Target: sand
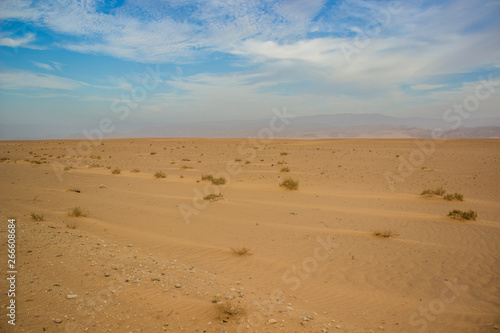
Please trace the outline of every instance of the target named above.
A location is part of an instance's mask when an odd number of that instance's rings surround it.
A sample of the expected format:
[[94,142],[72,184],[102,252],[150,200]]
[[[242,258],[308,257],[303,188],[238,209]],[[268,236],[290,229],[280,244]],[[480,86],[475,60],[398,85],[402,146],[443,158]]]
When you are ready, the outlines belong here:
[[[16,326],[7,324],[8,281],[2,278],[0,302],[2,306],[1,332],[404,332],[496,332],[500,327],[500,140],[431,140],[395,139],[271,140],[267,142],[245,139],[126,139],[97,141],[94,147],[87,141],[0,141],[1,203],[0,255],[4,277],[7,273],[7,219],[16,217]],[[421,196],[421,191],[441,187],[464,195],[464,201],[446,201],[441,195]],[[446,216],[453,209],[477,211],[477,220],[457,220]],[[225,185],[215,185],[201,179],[202,173],[227,178]],[[298,190],[289,190],[278,185],[287,177],[300,181]],[[201,198],[209,193],[222,194],[221,200],[208,201]],[[80,207],[86,216],[68,216],[73,207]],[[390,231],[391,237],[377,237],[376,232]],[[156,171],[163,171],[167,178],[154,178]],[[43,215],[42,221],[35,221],[30,214]],[[244,248],[250,251],[244,255],[235,253]],[[291,172],[279,172],[286,166]]]

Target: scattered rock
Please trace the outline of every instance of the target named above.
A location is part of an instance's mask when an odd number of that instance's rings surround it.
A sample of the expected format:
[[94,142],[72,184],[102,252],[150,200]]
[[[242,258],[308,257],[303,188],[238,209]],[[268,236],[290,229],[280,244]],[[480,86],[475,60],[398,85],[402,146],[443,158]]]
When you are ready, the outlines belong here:
[[57,324],[58,324],[62,323],[62,319],[58,318],[56,318],[52,320]]
[[177,283],[176,285],[175,283],[175,288],[180,288],[183,286],[179,283]]
[[268,325],[275,324],[277,323],[277,320],[272,318],[273,319],[269,319],[267,322]]
[[110,273],[109,272],[105,272],[104,275],[105,277],[109,277],[110,275]]
[[67,299],[73,299],[77,298],[77,295],[75,294],[68,294],[67,297]]

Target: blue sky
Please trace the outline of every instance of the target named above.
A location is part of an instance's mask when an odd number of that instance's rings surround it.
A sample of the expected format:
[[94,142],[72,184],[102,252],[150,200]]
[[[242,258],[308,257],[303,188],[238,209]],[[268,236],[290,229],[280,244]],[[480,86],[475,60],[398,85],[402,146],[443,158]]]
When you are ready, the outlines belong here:
[[[146,124],[158,124],[272,118],[272,109],[285,107],[295,115],[350,113],[380,113],[393,116],[441,118],[447,109],[471,95],[481,79],[491,76],[494,93],[481,104],[471,117],[492,117],[500,115],[500,0],[406,1],[256,0],[252,1],[130,0],[101,1],[41,0],[37,1],[1,0],[0,8],[0,138],[58,137],[95,128],[101,119],[110,118],[118,131],[132,130]],[[128,115],[120,118],[119,107],[127,107]],[[162,72],[154,80],[150,74],[152,70]]]

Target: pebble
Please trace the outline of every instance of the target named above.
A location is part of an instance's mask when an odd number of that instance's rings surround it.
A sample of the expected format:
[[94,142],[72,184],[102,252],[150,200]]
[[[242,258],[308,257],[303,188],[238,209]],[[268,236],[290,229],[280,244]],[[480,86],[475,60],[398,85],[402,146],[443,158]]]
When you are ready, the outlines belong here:
[[110,275],[111,274],[107,272],[105,273],[104,274],[105,277],[109,277]]
[[179,283],[178,282],[175,286],[175,288],[180,288],[183,286]]
[[75,294],[68,294],[67,297],[67,299],[73,299],[77,298],[77,295]]
[[277,323],[277,320],[272,318],[273,319],[269,319],[267,322],[268,326],[269,325]]
[[62,319],[58,318],[56,318],[52,320],[57,324],[58,324],[62,323]]

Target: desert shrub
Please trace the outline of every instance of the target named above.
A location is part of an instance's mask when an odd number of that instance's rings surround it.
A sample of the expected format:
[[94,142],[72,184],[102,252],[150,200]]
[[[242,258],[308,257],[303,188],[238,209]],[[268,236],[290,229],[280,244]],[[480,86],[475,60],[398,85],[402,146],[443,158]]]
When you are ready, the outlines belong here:
[[219,318],[224,320],[228,320],[232,317],[236,317],[240,315],[244,315],[246,312],[246,308],[244,304],[240,300],[234,299],[227,299],[219,303],[217,300],[211,301],[216,303],[217,309],[219,314]]
[[233,161],[237,162],[241,162],[242,160],[238,158]]
[[221,193],[218,194],[212,193],[207,195],[202,199],[207,200],[215,201],[219,200],[223,198],[223,194]]
[[451,210],[448,215],[450,218],[462,220],[476,220],[477,216],[477,212],[473,211],[474,210],[464,211],[453,209],[455,210]]
[[453,194],[448,194],[444,196],[444,199],[450,201],[454,200],[463,201],[463,195],[459,193],[455,193]]
[[193,169],[193,167],[184,165],[180,168],[183,169]]
[[156,173],[155,171],[154,177],[157,178],[165,178],[166,176],[164,172],[162,171],[157,171]]
[[286,162],[285,160],[281,160],[277,162],[278,165],[282,165],[287,163]]
[[292,190],[297,190],[299,185],[299,182],[290,178],[285,178],[280,184],[280,186],[286,187],[287,189]]
[[437,195],[445,195],[443,194],[447,191],[444,188],[440,187],[433,190],[429,189],[424,190],[421,194],[422,195],[430,196]]
[[213,176],[214,175],[208,174],[202,174],[201,176],[201,180],[204,181],[212,181],[214,179]]
[[281,151],[280,156],[285,156],[289,154],[286,152],[282,152]]
[[44,215],[34,214],[36,213],[31,213],[31,218],[35,221],[44,221]]
[[385,238],[394,237],[392,236],[397,236],[398,234],[391,230],[386,230],[382,231],[375,231],[373,234],[378,237]]
[[136,168],[135,168],[130,171],[133,173],[139,173],[140,171],[140,169]]
[[112,170],[112,174],[121,174],[121,170],[118,168],[116,168]]
[[288,167],[284,167],[279,171],[282,172],[290,172],[290,169]]
[[241,256],[246,255],[251,255],[250,249],[246,248],[247,247],[244,247],[240,248],[231,248],[231,251],[236,254]]
[[87,213],[83,211],[80,207],[75,207],[69,212],[69,216],[76,217],[86,217],[87,215]]
[[220,177],[218,178],[214,178],[211,180],[214,185],[222,185],[226,183],[226,179],[224,177]]

